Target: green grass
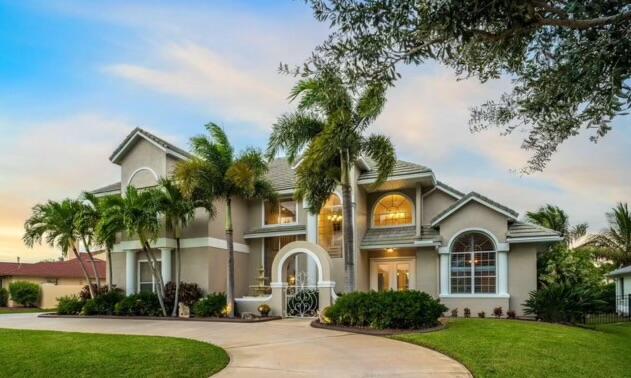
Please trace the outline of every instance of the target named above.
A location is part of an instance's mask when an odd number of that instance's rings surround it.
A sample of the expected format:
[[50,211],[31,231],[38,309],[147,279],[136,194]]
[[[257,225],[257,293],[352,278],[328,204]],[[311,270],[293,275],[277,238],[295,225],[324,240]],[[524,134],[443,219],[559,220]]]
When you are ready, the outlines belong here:
[[28,308],[0,308],[0,314],[6,314],[27,313],[32,313],[49,312],[53,312],[56,310],[52,309]]
[[143,377],[207,377],[224,368],[229,360],[227,353],[217,346],[192,340],[164,337],[115,335],[0,329],[0,365],[2,369],[0,375],[15,377]]
[[428,347],[450,356],[462,363],[477,377],[631,377],[631,323],[597,326],[595,330],[537,322],[483,319],[463,319],[449,322],[447,329],[433,333],[397,335],[392,338]]

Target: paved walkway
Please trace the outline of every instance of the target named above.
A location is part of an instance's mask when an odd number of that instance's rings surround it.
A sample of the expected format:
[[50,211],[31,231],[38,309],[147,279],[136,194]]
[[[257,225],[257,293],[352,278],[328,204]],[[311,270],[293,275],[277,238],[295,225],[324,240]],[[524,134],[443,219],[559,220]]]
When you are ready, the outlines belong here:
[[174,321],[101,319],[74,319],[38,318],[33,314],[0,315],[0,328],[14,328],[120,334],[151,335],[183,337],[212,343],[221,346],[229,353],[231,360],[227,368],[220,372],[216,377],[413,377],[470,377],[469,372],[459,363],[437,352],[414,345],[385,338],[311,328],[307,320],[293,319],[247,324]]

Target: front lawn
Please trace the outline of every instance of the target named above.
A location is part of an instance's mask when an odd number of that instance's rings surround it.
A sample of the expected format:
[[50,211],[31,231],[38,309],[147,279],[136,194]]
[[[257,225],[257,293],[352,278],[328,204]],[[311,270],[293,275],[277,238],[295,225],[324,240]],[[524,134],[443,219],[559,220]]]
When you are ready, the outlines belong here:
[[0,366],[2,366],[2,376],[21,377],[116,377],[120,376],[137,377],[207,377],[224,368],[229,360],[227,353],[217,346],[192,340],[164,337],[115,335],[0,329]]
[[450,321],[446,330],[431,333],[398,335],[392,338],[413,343],[431,348],[450,356],[462,363],[477,377],[628,377],[631,373],[631,323],[599,326],[594,330],[538,322],[483,319],[460,319]]

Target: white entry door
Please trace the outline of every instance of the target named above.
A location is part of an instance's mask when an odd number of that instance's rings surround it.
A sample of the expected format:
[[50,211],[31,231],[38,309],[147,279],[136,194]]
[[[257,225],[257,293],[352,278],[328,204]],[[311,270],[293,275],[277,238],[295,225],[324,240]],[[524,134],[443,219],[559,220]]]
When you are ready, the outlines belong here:
[[415,259],[371,259],[371,265],[370,284],[371,290],[380,291],[386,291],[390,290],[399,291],[411,290],[415,289]]

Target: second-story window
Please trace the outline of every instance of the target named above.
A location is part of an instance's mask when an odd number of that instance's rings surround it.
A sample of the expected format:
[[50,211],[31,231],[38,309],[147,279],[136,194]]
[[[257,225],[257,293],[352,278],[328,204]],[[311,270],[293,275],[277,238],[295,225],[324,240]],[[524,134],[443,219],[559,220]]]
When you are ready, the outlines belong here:
[[340,198],[336,195],[332,194],[321,209],[318,219],[318,244],[328,251],[331,257],[338,258],[342,258],[343,244],[343,234],[342,229],[343,223],[342,206]]
[[296,222],[296,202],[291,199],[281,199],[275,204],[264,202],[264,225],[291,224]]
[[414,213],[414,204],[406,196],[399,194],[388,194],[380,198],[374,208],[373,215],[373,226],[378,227],[385,227],[409,225],[414,224],[413,211]]

